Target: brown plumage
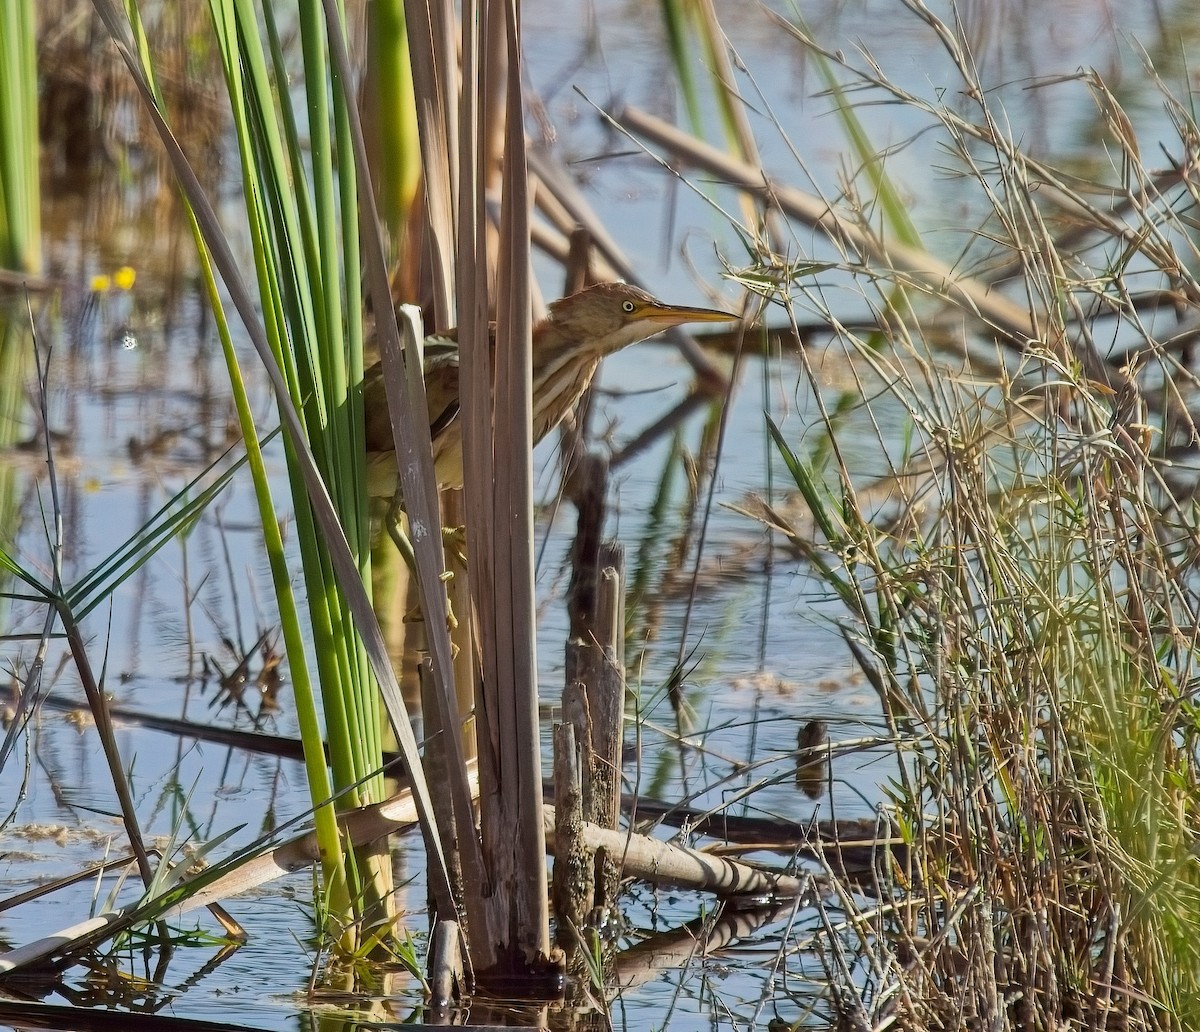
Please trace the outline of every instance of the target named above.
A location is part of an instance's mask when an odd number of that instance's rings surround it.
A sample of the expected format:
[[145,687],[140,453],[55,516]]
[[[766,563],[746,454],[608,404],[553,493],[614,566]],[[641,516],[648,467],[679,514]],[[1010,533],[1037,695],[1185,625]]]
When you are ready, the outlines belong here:
[[[533,443],[545,437],[575,406],[592,381],[602,358],[627,346],[683,323],[730,321],[738,317],[723,311],[665,304],[639,288],[622,283],[600,283],[551,303],[548,316],[534,326],[532,337],[533,388]],[[452,345],[454,331],[432,339],[426,351],[425,374],[429,416],[439,487],[457,487],[462,485],[462,450],[458,408],[458,356]],[[369,492],[374,497],[391,497],[397,480],[393,438],[379,363],[367,371],[364,387]]]

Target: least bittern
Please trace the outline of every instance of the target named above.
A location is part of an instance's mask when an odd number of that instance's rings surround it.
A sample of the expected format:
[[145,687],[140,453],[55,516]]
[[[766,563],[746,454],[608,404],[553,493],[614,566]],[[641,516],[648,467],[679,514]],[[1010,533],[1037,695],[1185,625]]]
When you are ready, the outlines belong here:
[[[533,393],[532,439],[535,445],[561,422],[587,390],[603,357],[669,328],[686,323],[731,321],[738,316],[718,310],[665,304],[639,288],[622,283],[599,283],[550,304],[549,315],[534,326],[532,336]],[[436,469],[440,487],[459,487],[463,484],[461,427],[459,422],[458,357],[455,348],[441,345],[441,340],[454,341],[454,331],[431,339],[436,346],[427,348],[425,366],[426,389]],[[365,429],[369,493],[374,497],[392,497],[397,480],[393,435],[379,363],[367,371],[364,387]]]

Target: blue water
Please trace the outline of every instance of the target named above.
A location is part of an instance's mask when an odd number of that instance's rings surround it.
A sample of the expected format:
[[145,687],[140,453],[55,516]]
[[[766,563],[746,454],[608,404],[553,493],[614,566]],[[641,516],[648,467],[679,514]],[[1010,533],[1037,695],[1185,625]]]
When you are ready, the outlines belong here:
[[[775,503],[787,501],[779,463],[768,478],[763,413],[766,408],[799,450],[813,441],[811,392],[793,355],[745,362],[730,407],[694,598],[689,608],[690,565],[668,593],[647,598],[634,626],[655,628],[644,653],[631,641],[629,676],[645,721],[640,758],[626,769],[631,781],[670,799],[693,794],[697,805],[716,805],[761,780],[748,811],[796,819],[869,816],[883,801],[893,762],[881,748],[838,760],[830,798],[812,804],[790,784],[787,756],[804,721],[825,718],[836,741],[881,734],[877,702],[844,648],[835,623],[844,615],[803,562],[769,546],[763,527],[731,509],[771,490]],[[99,257],[100,221],[48,217],[47,253],[56,270],[79,285],[117,259],[139,266],[134,294],[107,298],[82,325],[68,309],[47,331],[56,347],[51,410],[71,441],[61,465],[69,582],[94,567],[225,446],[229,416],[221,363],[192,278],[171,274],[187,242],[170,243],[153,214],[130,211]],[[729,306],[738,296],[721,272],[747,264],[736,235],[712,202],[736,212],[736,198],[690,173],[686,187],[600,127],[588,103],[641,106],[672,120],[684,120],[653,6],[614,0],[568,5],[526,0],[529,87],[545,104],[531,125],[581,179],[588,200],[656,292],[677,301],[705,303],[704,282]],[[246,650],[274,620],[274,606],[249,483],[239,478],[186,537],[171,542],[86,622],[91,659],[118,705],[230,725],[233,708],[217,709],[214,680],[200,674],[204,654],[228,668],[236,662],[222,638]],[[1197,16],[1178,3],[1156,18],[1153,3],[1027,5],[963,4],[981,77],[1025,148],[1068,165],[1115,161],[1096,148],[1096,107],[1082,83],[1051,83],[1084,67],[1098,69],[1135,118],[1145,156],[1169,135],[1161,104],[1128,40],[1138,38],[1170,76],[1180,33],[1195,35]],[[0,839],[0,896],[69,872],[123,847],[109,781],[94,734],[47,710],[0,778],[0,800],[23,799]],[[300,765],[126,726],[117,736],[148,836],[205,840],[233,831],[220,855],[307,809]],[[294,1029],[314,959],[310,877],[301,873],[228,906],[253,934],[249,943],[209,971],[217,947],[207,942],[179,949],[156,991],[170,1013]],[[740,78],[766,169],[783,181],[835,197],[856,165],[811,59],[756,7],[723,3],[717,12],[753,78]],[[763,980],[790,927],[777,921],[759,941],[625,992],[612,1014],[618,1027],[738,1028],[799,1012]],[[926,118],[888,104],[857,109],[872,142],[896,147],[886,165],[928,247],[953,261],[984,212]],[[802,5],[820,40],[852,57],[859,46],[874,54],[901,87],[974,116],[947,55],[901,3],[874,1]],[[593,424],[620,442],[658,417],[689,383],[690,373],[670,348],[646,344],[606,362]],[[612,525],[633,558],[645,538],[653,587],[670,571],[670,543],[685,522],[681,479],[663,526],[650,527],[647,512],[668,453],[665,442],[615,474]],[[565,630],[563,558],[574,518],[565,513],[538,528],[548,539],[539,572],[542,698],[556,698]],[[116,884],[110,877],[0,915],[0,940],[16,945],[77,921]],[[660,686],[680,655],[695,666],[685,685],[698,749],[684,771],[667,739],[675,724]],[[637,889],[629,913],[641,928],[669,926],[697,915],[705,902],[691,895]],[[33,463],[28,464],[19,558],[44,571],[47,560]],[[864,481],[887,471],[872,426],[850,420],[846,460]],[[835,351],[814,358],[826,399],[836,399],[863,371]],[[838,313],[864,313],[860,286],[833,274],[817,285]],[[49,665],[56,694],[81,700],[79,685],[56,642]],[[907,427],[900,407],[882,402],[874,408],[884,442],[900,442]],[[811,231],[799,226],[786,242],[792,257],[829,253]],[[264,729],[294,737],[295,718],[287,689]],[[820,974],[810,956],[789,950],[784,963],[795,983]],[[38,607],[20,602],[5,625],[25,632],[41,624]],[[420,1000],[411,979],[386,987],[401,1015]],[[261,378],[249,384],[262,427],[273,425],[269,392]],[[423,931],[424,891],[418,882],[404,896],[415,930]],[[162,435],[163,453],[138,460],[128,442]],[[6,643],[6,667],[29,663],[30,645]],[[401,865],[414,875],[422,866],[418,848],[403,841]],[[695,417],[681,429],[684,448],[697,448],[701,422]],[[139,955],[127,954],[124,969],[142,978],[152,974]],[[282,486],[283,454],[276,444],[267,459]],[[718,143],[721,133],[707,104],[705,131]],[[543,266],[543,291],[553,297],[558,281]],[[732,760],[761,763],[745,774],[731,774]],[[545,499],[554,479],[543,471],[538,483]],[[543,447],[536,468],[546,470],[553,452]],[[183,927],[217,928],[201,916]],[[81,990],[81,970],[67,976]]]

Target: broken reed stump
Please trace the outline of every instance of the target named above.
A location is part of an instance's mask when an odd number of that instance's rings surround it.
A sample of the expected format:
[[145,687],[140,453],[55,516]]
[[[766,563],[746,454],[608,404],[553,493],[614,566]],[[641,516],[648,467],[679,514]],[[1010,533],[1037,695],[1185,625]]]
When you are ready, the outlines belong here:
[[601,554],[606,513],[609,478],[607,458],[589,451],[581,456],[572,471],[567,491],[578,512],[577,530],[570,551],[571,577],[566,597],[569,621],[569,641],[590,640],[595,637],[596,621],[599,615],[598,584],[601,571]]
[[598,579],[597,614],[592,635],[586,639],[572,639],[566,646],[566,679],[568,687],[581,684],[586,698],[589,727],[588,743],[593,755],[590,772],[584,771],[584,805],[587,820],[605,827],[616,827],[619,814],[621,783],[620,773],[623,730],[625,673],[623,644],[624,626],[624,549],[618,544],[610,542],[603,546],[601,557],[605,564]]
[[[595,580],[595,609],[588,638],[573,638],[566,644],[566,686],[563,699],[564,719],[573,725],[581,756],[583,817],[587,822],[608,829],[617,829],[620,803],[625,674],[623,660],[624,604],[624,550],[618,543],[604,543],[597,560],[605,563]],[[603,847],[595,853],[594,906],[601,909],[613,907],[620,884],[620,859]]]
[[809,799],[817,800],[825,790],[831,773],[828,725],[823,719],[809,720],[799,731],[797,739],[795,783]]
[[[615,831],[619,816],[624,699],[624,550],[619,544],[603,541],[608,485],[608,463],[603,455],[583,454],[571,474],[569,492],[578,512],[577,532],[571,550],[571,578],[567,601],[570,625],[565,658],[566,674],[563,701],[564,722],[572,727],[580,784],[580,817],[585,822]],[[614,906],[620,880],[620,859],[603,847],[593,852],[562,838],[564,856],[586,855],[593,860],[592,897],[584,913]],[[560,879],[556,863],[556,901],[560,891],[567,913],[559,912],[560,939],[567,921],[574,921],[580,904],[573,894],[582,890],[585,881],[569,864]],[[564,827],[555,830],[559,836],[572,833]],[[559,782],[557,794],[571,791]]]
[[569,953],[576,946],[578,933],[584,926],[595,901],[593,858],[583,839],[584,820],[581,757],[575,726],[570,720],[563,720],[554,729],[555,838],[564,845],[556,856],[553,869],[552,896],[556,921],[556,944]]

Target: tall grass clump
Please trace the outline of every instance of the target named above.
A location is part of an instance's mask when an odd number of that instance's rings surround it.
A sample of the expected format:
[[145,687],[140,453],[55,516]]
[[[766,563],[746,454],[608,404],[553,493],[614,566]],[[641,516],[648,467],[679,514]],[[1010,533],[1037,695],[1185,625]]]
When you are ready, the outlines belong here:
[[[1200,533],[1193,473],[1179,464],[1196,443],[1195,380],[1182,349],[1191,332],[1184,311],[1200,297],[1200,254],[1188,214],[1195,200],[1182,170],[1200,135],[1186,108],[1163,90],[1164,104],[1179,132],[1177,165],[1155,172],[1142,163],[1133,124],[1097,75],[1080,75],[1097,100],[1114,163],[1107,176],[1087,185],[1024,152],[991,101],[957,32],[914,2],[908,5],[941,39],[963,79],[951,92],[976,107],[966,112],[903,91],[874,64],[844,70],[856,89],[908,105],[941,133],[959,175],[970,178],[982,216],[956,270],[897,251],[865,219],[832,240],[843,249],[841,268],[876,315],[881,333],[858,335],[838,322],[836,289],[789,280],[787,268],[767,255],[745,280],[797,317],[828,319],[862,387],[855,408],[867,417],[849,429],[801,350],[821,441],[802,446],[785,424],[772,432],[812,521],[785,527],[847,611],[844,639],[876,691],[898,746],[888,817],[909,848],[882,853],[871,896],[847,885],[822,937],[838,1010],[858,1022],[891,1020],[906,1028],[1194,1029],[1200,1026],[1200,760],[1195,687],[1200,666]],[[850,444],[861,455],[863,422],[889,474],[869,480],[845,458]],[[871,212],[871,198],[851,194],[831,210]]]
[[[1127,451],[1104,430],[1108,397],[1068,374],[1053,385],[1054,399],[1096,419],[1090,434],[1063,434],[1040,419],[1023,426],[1036,399],[1014,384],[997,398],[980,398],[970,378],[946,382],[948,406],[935,412],[897,364],[893,388],[926,426],[940,415],[922,449],[925,474],[895,489],[908,518],[880,536],[874,502],[854,495],[846,480],[794,466],[825,532],[823,544],[851,563],[818,562],[825,576],[857,611],[846,638],[874,686],[902,750],[891,797],[899,831],[916,849],[914,867],[882,874],[901,904],[870,927],[883,935],[859,946],[888,956],[893,989],[914,1019],[948,1021],[965,1006],[973,1027],[1053,1027],[1050,1017],[1067,1015],[1106,1029],[1105,1011],[1141,1013],[1144,1028],[1196,1027],[1200,877],[1192,850],[1197,816],[1195,733],[1188,689],[1195,668],[1195,601],[1179,574],[1196,542],[1195,518],[1164,517],[1135,471],[1149,468],[1145,452]],[[1162,1014],[1193,1016],[1178,1026],[1162,1022]]]
[[[237,0],[213,0],[210,6],[212,37],[224,75],[240,162],[244,223],[235,226],[227,206],[220,222],[169,128],[172,115],[152,83],[156,50],[133,5],[125,18],[106,2],[96,3],[159,128],[186,201],[227,362],[275,585],[324,865],[327,924],[343,947],[356,954],[386,938],[392,921],[391,868],[385,841],[345,851],[332,809],[352,810],[384,799],[380,687],[432,845],[431,867],[446,877],[412,729],[368,601],[370,531],[364,486],[362,433],[363,319],[359,233],[363,185],[351,128],[354,101],[345,75],[332,71],[332,52],[345,35],[334,8],[302,3],[293,24],[277,25],[275,8]],[[224,312],[227,291],[274,385],[281,415],[306,598],[303,611],[296,596],[240,365]],[[235,245],[251,253],[258,301],[253,300],[233,256]],[[280,40],[292,29],[298,32],[299,59]],[[385,282],[375,310],[392,313]],[[372,218],[361,218],[372,234],[379,231]]]
[[[408,76],[401,39],[379,40],[372,91],[393,110],[418,102],[424,210],[413,204],[412,182],[383,206],[403,249],[425,263],[394,280],[408,301],[423,275],[433,281],[435,324],[446,328],[459,320],[467,483],[468,522],[472,613],[480,615],[483,688],[499,694],[479,706],[498,721],[481,772],[481,838],[476,838],[468,774],[457,734],[464,720],[454,682],[437,496],[422,375],[420,311],[402,309],[403,345],[390,292],[376,191],[382,179],[371,180],[344,20],[335,1],[301,3],[293,26],[273,4],[214,0],[209,5],[238,147],[247,249],[253,258],[257,299],[243,282],[233,250],[243,231],[218,218],[169,127],[171,116],[152,84],[153,50],[132,5],[124,20],[108,0],[94,0],[153,114],[189,207],[238,405],[280,608],[321,844],[332,929],[355,956],[386,938],[391,924],[387,840],[343,854],[328,802],[353,811],[382,799],[380,693],[399,746],[425,835],[430,887],[447,972],[451,953],[467,945],[475,972],[536,966],[549,952],[535,662],[529,448],[493,450],[492,437],[513,441],[529,429],[531,289],[518,10],[510,4],[467,5],[461,49],[449,8],[415,5],[378,11],[374,30],[415,39],[411,88],[380,82],[382,75]],[[426,707],[447,768],[436,816],[413,731],[363,585],[370,582],[370,534],[363,465],[364,280],[369,289],[412,544],[412,558],[432,663]],[[296,603],[236,354],[224,326],[218,272],[272,382],[282,420],[321,702],[317,707]],[[498,240],[495,381],[489,339],[488,234]],[[408,134],[396,134],[379,156],[388,176],[408,165]],[[484,182],[502,171],[500,229],[487,223]],[[500,113],[503,163],[481,144],[484,122]],[[453,931],[461,910],[471,919],[470,942]],[[300,60],[280,42],[292,28],[298,32]],[[330,779],[321,746],[321,715],[328,742]],[[462,873],[453,885],[447,853]]]

